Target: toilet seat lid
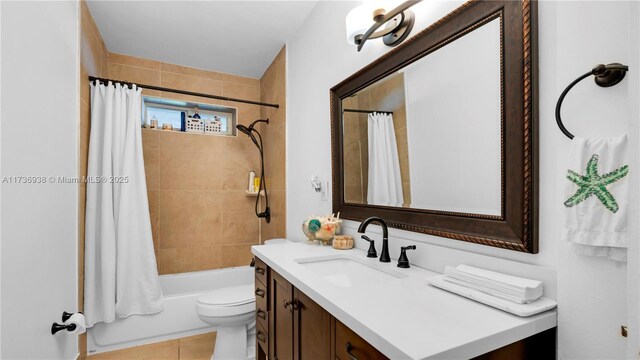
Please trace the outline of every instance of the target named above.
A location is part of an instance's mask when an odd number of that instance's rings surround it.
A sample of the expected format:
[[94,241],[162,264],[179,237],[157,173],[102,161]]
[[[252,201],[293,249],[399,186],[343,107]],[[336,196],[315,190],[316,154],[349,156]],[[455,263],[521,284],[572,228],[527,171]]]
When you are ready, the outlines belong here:
[[198,298],[198,302],[205,305],[230,306],[234,306],[246,304],[255,301],[255,297],[253,292],[254,286],[251,284],[227,287],[220,288],[209,292]]

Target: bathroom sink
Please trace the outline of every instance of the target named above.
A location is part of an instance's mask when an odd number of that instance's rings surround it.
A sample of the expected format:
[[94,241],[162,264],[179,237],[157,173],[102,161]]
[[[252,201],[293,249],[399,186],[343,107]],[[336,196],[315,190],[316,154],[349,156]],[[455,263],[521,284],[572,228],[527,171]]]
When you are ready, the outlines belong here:
[[344,255],[333,255],[328,256],[304,258],[294,260],[299,264],[329,282],[340,287],[352,287],[364,284],[375,283],[407,277],[403,273],[387,268],[383,265],[362,259]]

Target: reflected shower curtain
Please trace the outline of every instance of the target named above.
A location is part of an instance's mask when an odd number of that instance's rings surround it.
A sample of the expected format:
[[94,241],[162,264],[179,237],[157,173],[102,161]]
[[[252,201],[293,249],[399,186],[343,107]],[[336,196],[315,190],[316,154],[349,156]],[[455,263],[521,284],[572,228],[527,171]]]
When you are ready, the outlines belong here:
[[381,113],[370,113],[368,116],[368,152],[369,156],[368,175],[367,203],[373,205],[378,205],[400,207],[403,203],[403,192],[396,139],[392,115]]
[[121,318],[136,314],[151,314],[164,310],[153,245],[142,150],[141,117],[141,90],[135,86],[131,89],[109,83],[109,85],[91,84],[91,126],[88,165],[85,234],[85,314],[88,327],[98,322],[112,322],[117,317]]

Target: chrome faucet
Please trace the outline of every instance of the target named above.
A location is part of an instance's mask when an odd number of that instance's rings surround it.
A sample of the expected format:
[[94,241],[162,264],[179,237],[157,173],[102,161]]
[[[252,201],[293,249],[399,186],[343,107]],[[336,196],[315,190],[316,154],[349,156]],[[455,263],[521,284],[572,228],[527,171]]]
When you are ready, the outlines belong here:
[[360,225],[358,229],[358,233],[365,233],[367,227],[370,223],[375,222],[379,223],[381,225],[383,232],[383,240],[382,251],[379,260],[381,262],[390,262],[389,250],[388,249],[388,228],[386,224],[382,218],[373,216],[375,217],[370,217],[363,221]]

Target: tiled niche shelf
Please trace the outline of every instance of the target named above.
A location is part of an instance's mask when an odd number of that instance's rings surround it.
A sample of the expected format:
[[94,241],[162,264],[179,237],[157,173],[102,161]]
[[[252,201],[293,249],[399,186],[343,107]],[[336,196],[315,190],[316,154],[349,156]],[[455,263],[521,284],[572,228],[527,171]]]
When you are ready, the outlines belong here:
[[[142,121],[143,127],[149,130],[166,131],[171,131],[181,133],[198,135],[231,136],[236,136],[236,129],[238,109],[234,107],[187,101],[168,98],[148,96],[143,96],[143,117]],[[201,117],[202,123],[196,125],[201,128],[196,131],[185,131],[179,130],[184,126],[187,130],[196,113]],[[220,126],[223,131],[211,131],[209,122],[214,119],[220,121]],[[162,129],[163,124],[171,124],[174,129]],[[151,128],[152,121],[157,122],[156,128]]]

